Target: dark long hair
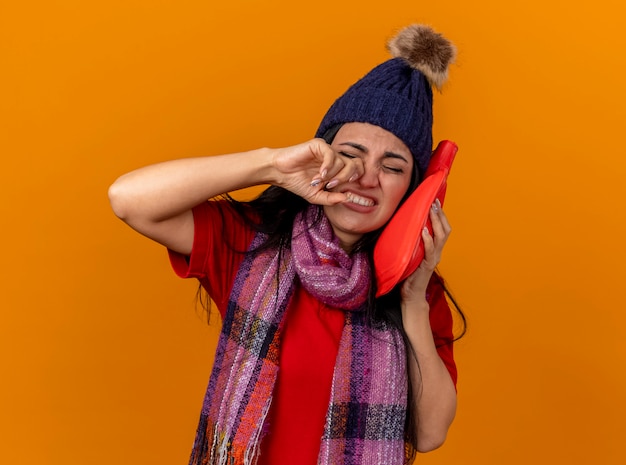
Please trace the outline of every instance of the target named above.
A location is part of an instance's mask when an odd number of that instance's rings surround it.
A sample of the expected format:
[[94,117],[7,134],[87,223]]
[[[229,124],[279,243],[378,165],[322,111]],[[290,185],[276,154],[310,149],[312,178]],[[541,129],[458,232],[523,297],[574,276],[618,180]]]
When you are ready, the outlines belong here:
[[[255,231],[264,233],[268,239],[254,252],[270,249],[278,250],[280,254],[290,246],[293,224],[297,214],[306,209],[310,205],[305,199],[281,187],[270,186],[255,199],[245,202],[236,201],[228,194],[224,194],[220,197],[228,201],[241,219]],[[406,346],[407,362],[409,357],[417,358],[402,324],[400,285],[384,296],[376,298],[376,280],[372,277],[369,293],[367,311],[367,320],[372,325],[384,323],[396,328],[402,336]],[[405,430],[406,454],[411,461],[415,456],[418,445],[416,432],[419,419],[414,415],[415,405],[414,391],[421,388],[413,385],[409,376],[408,381],[409,392]],[[443,344],[451,344],[466,333],[466,318],[440,275],[436,270],[432,278],[443,290],[449,300],[453,305],[461,323],[460,333]],[[373,270],[373,254],[374,246],[383,228],[364,234],[354,246],[352,253],[359,251],[366,252]],[[416,189],[420,182],[421,175],[414,163],[410,185],[400,204]],[[330,144],[342,125],[338,125],[328,130],[323,138]],[[209,301],[199,288],[202,304],[206,309]],[[320,209],[320,219],[322,214]]]

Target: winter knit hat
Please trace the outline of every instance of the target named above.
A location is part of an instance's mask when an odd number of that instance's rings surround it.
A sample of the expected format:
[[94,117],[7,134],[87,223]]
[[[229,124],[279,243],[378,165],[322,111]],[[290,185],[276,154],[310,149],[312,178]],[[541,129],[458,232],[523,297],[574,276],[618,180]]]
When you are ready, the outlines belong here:
[[364,122],[379,126],[391,132],[404,142],[410,150],[415,160],[420,176],[426,171],[432,154],[432,109],[433,97],[431,85],[440,90],[447,77],[448,66],[454,61],[456,50],[453,44],[426,25],[412,25],[405,28],[389,41],[388,48],[393,58],[379,65],[354,84],[340,97],[333,104],[324,117],[316,133],[316,137],[321,137],[331,128],[341,123]]

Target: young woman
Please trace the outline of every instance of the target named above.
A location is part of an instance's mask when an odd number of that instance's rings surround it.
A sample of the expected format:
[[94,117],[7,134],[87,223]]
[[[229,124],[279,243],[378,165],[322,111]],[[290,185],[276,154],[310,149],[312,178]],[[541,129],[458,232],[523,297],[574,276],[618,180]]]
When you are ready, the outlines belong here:
[[[180,276],[197,278],[219,310],[224,322],[190,463],[267,464],[400,464],[410,462],[417,451],[427,452],[442,445],[454,416],[456,405],[456,370],[452,355],[452,315],[445,299],[443,282],[434,271],[451,228],[439,204],[431,206],[432,236],[424,230],[425,258],[414,273],[387,295],[375,299],[376,285],[372,268],[372,252],[377,236],[405,198],[416,188],[428,164],[432,148],[432,85],[440,86],[454,57],[454,46],[426,26],[409,26],[389,43],[395,57],[372,70],[336,101],[325,116],[314,139],[295,146],[165,162],[128,173],[112,184],[109,194],[114,213],[134,229],[169,248],[173,268]],[[245,187],[270,184],[257,200],[236,203],[227,193]]]

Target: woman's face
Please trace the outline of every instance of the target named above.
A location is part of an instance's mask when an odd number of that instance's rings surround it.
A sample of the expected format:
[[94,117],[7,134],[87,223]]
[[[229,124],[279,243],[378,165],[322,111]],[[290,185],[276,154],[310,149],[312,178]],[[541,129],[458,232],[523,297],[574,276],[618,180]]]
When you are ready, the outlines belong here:
[[340,128],[331,145],[334,150],[343,156],[350,158],[361,158],[364,166],[364,175],[355,181],[341,184],[330,190],[344,193],[348,196],[348,200],[340,204],[324,207],[324,211],[330,222],[344,249],[349,250],[364,234],[381,228],[392,216],[410,185],[414,161],[409,149],[402,141],[389,131],[367,123],[347,123]]

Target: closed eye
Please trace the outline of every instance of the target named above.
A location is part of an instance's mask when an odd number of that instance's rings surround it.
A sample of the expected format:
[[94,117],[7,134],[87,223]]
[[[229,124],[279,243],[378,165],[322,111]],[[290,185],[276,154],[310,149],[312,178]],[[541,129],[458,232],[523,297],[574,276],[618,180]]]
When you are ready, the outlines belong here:
[[386,170],[391,171],[391,172],[400,174],[404,172],[405,171],[401,168],[399,168],[388,166],[384,166],[383,164],[383,168]]
[[[382,164],[384,165],[381,165],[384,170],[390,172],[394,174],[400,174],[404,173],[404,169],[400,167],[392,166]],[[339,151],[338,153],[343,156],[347,158],[352,159],[359,158],[358,155],[354,155],[350,153],[343,151]],[[385,158],[392,159],[396,159],[396,157],[390,156],[387,155]]]
[[[381,162],[383,169],[392,173],[396,174],[400,174],[404,173],[406,167],[408,167],[408,162],[406,158],[402,155],[391,152],[386,152]],[[389,163],[389,162],[393,163],[390,165],[384,163]]]

